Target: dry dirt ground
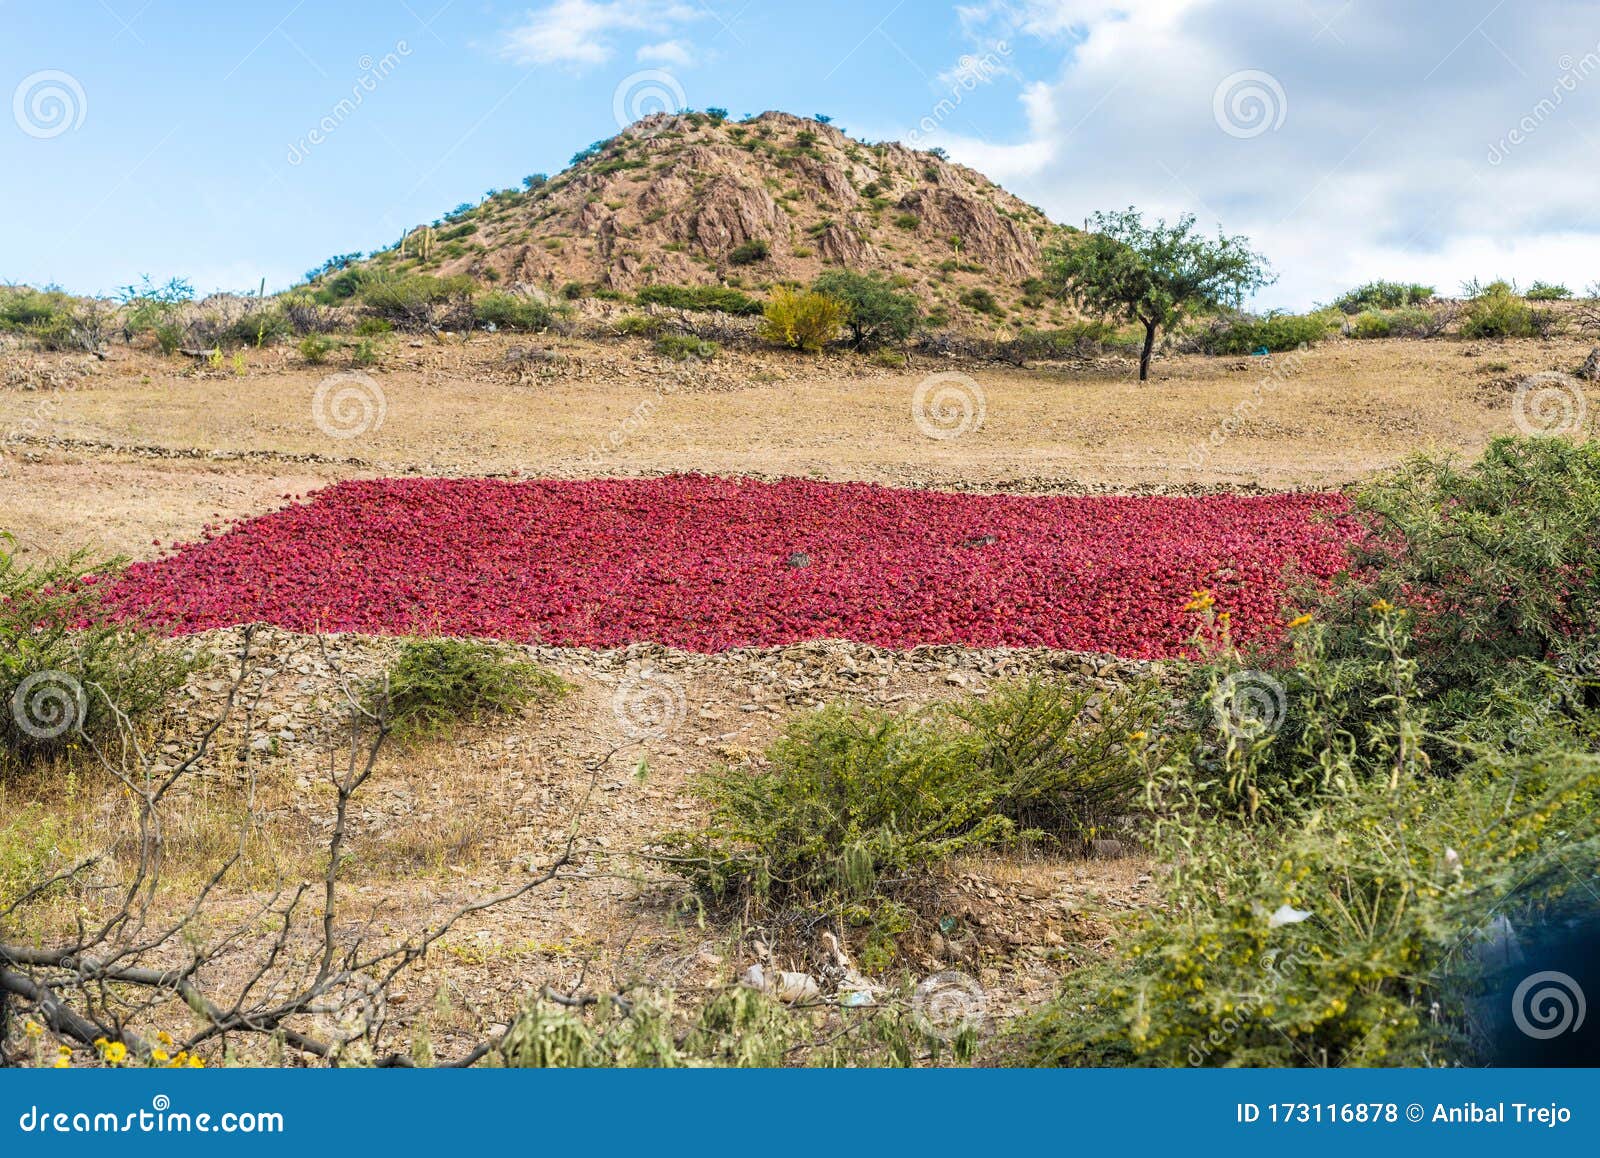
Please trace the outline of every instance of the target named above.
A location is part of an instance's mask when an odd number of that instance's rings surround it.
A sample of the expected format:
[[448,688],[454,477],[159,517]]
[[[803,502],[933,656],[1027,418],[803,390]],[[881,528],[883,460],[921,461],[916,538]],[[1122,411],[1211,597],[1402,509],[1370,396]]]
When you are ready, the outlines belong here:
[[[282,497],[350,476],[382,474],[585,476],[691,471],[815,477],[956,488],[1076,491],[1207,487],[1287,489],[1340,487],[1423,448],[1476,452],[1489,437],[1514,431],[1512,401],[1518,380],[1532,372],[1574,369],[1590,346],[1580,338],[1505,342],[1337,341],[1274,359],[1180,356],[1158,361],[1152,382],[1135,382],[1126,360],[1027,370],[920,359],[905,370],[887,370],[848,356],[826,359],[725,353],[706,365],[666,362],[641,339],[604,343],[557,339],[534,344],[500,334],[442,343],[391,339],[370,376],[383,403],[381,425],[327,406],[324,425],[354,437],[331,437],[314,419],[317,386],[339,367],[308,367],[288,348],[248,352],[238,373],[115,347],[107,360],[0,350],[0,439],[0,524],[39,551],[86,545],[139,557],[155,553],[150,543],[192,539],[204,522],[267,510]],[[953,372],[971,379],[954,387],[982,405],[982,420],[954,438],[930,438],[913,418],[913,398],[928,375]]]
[[[1354,481],[1421,448],[1469,452],[1514,427],[1510,400],[1522,375],[1578,365],[1588,342],[1337,342],[1278,359],[1178,357],[1161,360],[1151,383],[1137,384],[1121,360],[1039,370],[922,362],[892,371],[848,357],[815,360],[727,353],[708,364],[664,363],[645,343],[550,340],[531,358],[528,342],[481,334],[467,341],[391,339],[370,376],[382,395],[383,421],[346,440],[328,436],[313,418],[317,386],[339,367],[307,368],[288,350],[251,351],[240,366],[201,367],[117,347],[105,361],[0,348],[0,527],[17,535],[24,560],[77,547],[145,557],[219,519],[255,513],[340,478],[381,474],[629,475],[692,470],[1014,490],[1156,490],[1331,487]],[[648,646],[609,652],[533,649],[574,691],[517,719],[388,752],[357,803],[344,922],[390,938],[519,882],[558,852],[577,818],[577,859],[553,882],[496,911],[466,919],[428,955],[389,1009],[394,1044],[424,1029],[442,1055],[504,1024],[530,992],[599,992],[640,979],[693,992],[727,984],[762,952],[762,934],[684,907],[684,887],[643,854],[663,831],[698,824],[702,806],[685,789],[696,772],[761,751],[791,714],[841,697],[902,708],[983,690],[997,680],[1045,669],[1103,685],[1123,669],[1089,657],[939,648],[899,653],[833,643],[699,657]],[[197,781],[180,798],[169,835],[175,899],[249,831],[248,855],[218,897],[220,930],[286,882],[318,878],[331,815],[325,709],[337,699],[335,671],[376,672],[391,643],[358,639],[317,640],[265,632],[261,699],[249,717],[234,719]],[[935,906],[949,936],[913,938],[902,966],[909,976],[955,967],[979,979],[999,1015],[1044,999],[1062,973],[1103,950],[1119,916],[1140,907],[1156,867],[1132,857],[1099,860],[986,858],[958,866]],[[61,821],[61,854],[120,843],[127,823],[114,783],[89,773],[68,780],[48,772],[0,787],[0,814],[38,805]],[[930,439],[913,419],[913,394],[930,373],[964,373],[984,418],[957,438]],[[617,688],[643,671],[666,688],[670,727],[633,735]],[[178,746],[215,707],[222,683],[200,675],[162,742]],[[266,932],[241,940],[215,967],[218,984],[249,972]],[[64,897],[34,915],[38,928],[73,919],[75,901]],[[812,965],[805,945],[767,949],[781,968]],[[198,640],[225,655],[233,633]],[[182,748],[156,745],[155,760],[171,760]]]

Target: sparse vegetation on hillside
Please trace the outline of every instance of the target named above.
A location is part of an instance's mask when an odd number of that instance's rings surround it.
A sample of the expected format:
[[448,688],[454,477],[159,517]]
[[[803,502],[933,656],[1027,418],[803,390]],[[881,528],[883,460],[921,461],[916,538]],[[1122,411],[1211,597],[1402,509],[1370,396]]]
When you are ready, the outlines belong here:
[[1331,303],[1331,307],[1349,315],[1356,315],[1375,310],[1389,310],[1422,305],[1435,296],[1434,287],[1417,283],[1406,283],[1378,280],[1361,285],[1342,294]]
[[1327,337],[1338,323],[1326,313],[1299,315],[1276,312],[1270,312],[1258,317],[1239,315],[1223,319],[1200,332],[1200,347],[1207,353],[1238,355],[1262,352],[1275,353],[1312,345]]
[[683,286],[659,284],[642,287],[634,297],[640,305],[658,305],[671,308],[695,311],[719,311],[736,315],[753,315],[761,313],[763,306],[759,300],[739,290],[721,286]]
[[1481,287],[1475,282],[1464,287],[1464,295],[1469,299],[1463,307],[1460,326],[1461,336],[1468,338],[1487,338],[1491,339],[1528,337],[1548,332],[1556,320],[1553,314],[1530,306],[1525,298],[1519,295],[1514,284],[1500,279]]

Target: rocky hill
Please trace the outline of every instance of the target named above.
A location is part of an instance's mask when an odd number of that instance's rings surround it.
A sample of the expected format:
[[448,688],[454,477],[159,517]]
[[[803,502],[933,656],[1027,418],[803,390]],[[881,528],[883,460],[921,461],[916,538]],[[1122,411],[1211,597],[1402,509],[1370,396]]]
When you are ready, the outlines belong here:
[[700,113],[651,116],[578,154],[570,168],[549,179],[531,178],[527,189],[504,190],[412,231],[394,247],[373,254],[368,263],[399,272],[466,274],[482,281],[575,297],[635,292],[643,285],[726,285],[758,290],[780,281],[807,282],[828,268],[880,271],[916,291],[930,310],[973,320],[1026,319],[1045,308],[1036,284],[1041,248],[1057,228],[1042,213],[969,168],[896,143],[864,144],[823,122],[770,111],[739,123]]

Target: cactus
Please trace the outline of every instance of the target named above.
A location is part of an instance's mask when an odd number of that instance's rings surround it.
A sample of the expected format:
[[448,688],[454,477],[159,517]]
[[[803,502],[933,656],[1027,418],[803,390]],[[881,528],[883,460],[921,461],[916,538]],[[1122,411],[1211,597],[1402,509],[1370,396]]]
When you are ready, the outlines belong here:
[[401,239],[400,248],[402,256],[407,255],[411,251],[414,242],[416,256],[425,261],[431,255],[436,239],[436,233],[432,226],[419,226],[405,234]]

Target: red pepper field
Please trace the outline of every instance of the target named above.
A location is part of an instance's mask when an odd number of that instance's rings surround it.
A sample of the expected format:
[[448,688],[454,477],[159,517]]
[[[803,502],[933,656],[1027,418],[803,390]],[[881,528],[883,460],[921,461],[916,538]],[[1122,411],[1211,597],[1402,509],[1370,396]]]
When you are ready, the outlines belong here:
[[180,633],[261,620],[299,631],[467,635],[561,645],[607,647],[647,640],[700,652],[834,637],[897,648],[923,644],[1048,647],[1152,658],[1182,654],[1196,623],[1182,608],[1195,589],[1210,588],[1241,641],[1273,637],[1282,628],[1285,567],[1327,577],[1342,566],[1348,529],[1338,517],[1346,505],[1338,494],[1189,497],[1054,497],[964,494],[799,480],[773,482],[682,475],[650,480],[532,481],[401,479],[344,482],[128,570],[108,593],[114,607]]

